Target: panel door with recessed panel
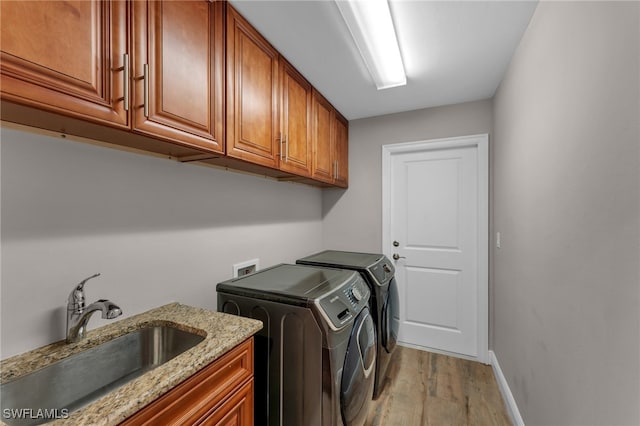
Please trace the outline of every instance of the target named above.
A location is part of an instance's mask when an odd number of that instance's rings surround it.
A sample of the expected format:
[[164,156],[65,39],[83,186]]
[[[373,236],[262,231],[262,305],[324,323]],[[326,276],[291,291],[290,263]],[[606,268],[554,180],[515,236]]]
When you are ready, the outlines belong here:
[[477,235],[478,226],[477,153],[475,147],[397,154],[392,159],[392,169],[391,236],[397,243],[396,273],[400,294],[400,320],[399,341],[407,343],[477,357],[478,321]]

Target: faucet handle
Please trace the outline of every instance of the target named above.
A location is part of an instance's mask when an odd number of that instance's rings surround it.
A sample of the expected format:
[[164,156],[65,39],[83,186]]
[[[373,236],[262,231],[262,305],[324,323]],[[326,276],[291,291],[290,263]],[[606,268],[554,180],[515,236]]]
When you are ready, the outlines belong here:
[[80,282],[69,295],[67,309],[72,310],[82,311],[85,305],[84,288],[85,283],[89,280],[96,277],[100,276],[100,273],[96,273]]
[[101,275],[100,273],[93,274],[95,275],[90,276],[79,283],[76,288],[78,290],[83,290],[83,288],[86,282]]

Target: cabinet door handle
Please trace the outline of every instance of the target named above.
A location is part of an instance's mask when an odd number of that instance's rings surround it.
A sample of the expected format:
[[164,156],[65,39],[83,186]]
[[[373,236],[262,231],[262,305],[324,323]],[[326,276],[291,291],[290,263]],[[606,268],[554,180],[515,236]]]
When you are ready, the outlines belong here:
[[148,118],[149,116],[149,66],[148,64],[144,64],[144,69],[143,67],[144,73],[144,116]]
[[279,143],[280,147],[279,153],[280,159],[280,161],[283,161],[283,143],[282,134],[280,133],[277,139]]
[[334,163],[334,174],[333,178],[336,179],[338,178],[338,160],[335,160]]
[[285,135],[284,141],[285,145],[285,164],[288,160],[289,152],[289,146],[288,139]]
[[123,92],[124,104],[124,110],[129,112],[129,56],[126,52],[125,54],[123,54],[124,80]]

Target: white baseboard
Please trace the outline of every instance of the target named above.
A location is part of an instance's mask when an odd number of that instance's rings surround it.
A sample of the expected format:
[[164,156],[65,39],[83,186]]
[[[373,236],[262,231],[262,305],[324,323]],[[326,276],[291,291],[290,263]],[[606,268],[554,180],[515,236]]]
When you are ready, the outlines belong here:
[[398,341],[397,342],[398,345],[410,348],[434,353],[453,357],[482,363],[486,365],[490,365],[491,361],[488,355],[484,357],[478,356],[477,357],[451,352],[429,347],[422,346],[406,342]]
[[521,416],[517,405],[502,371],[500,367],[496,356],[494,352],[490,349],[489,354],[490,361],[499,387],[512,420],[513,424],[517,426],[524,426],[524,422]]

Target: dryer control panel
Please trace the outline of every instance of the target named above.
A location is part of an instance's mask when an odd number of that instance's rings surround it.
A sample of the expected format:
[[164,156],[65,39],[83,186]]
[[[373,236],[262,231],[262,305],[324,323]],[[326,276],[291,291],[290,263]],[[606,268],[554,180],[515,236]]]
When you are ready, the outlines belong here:
[[340,329],[353,320],[362,309],[367,306],[370,296],[370,292],[369,288],[359,274],[355,273],[351,279],[331,293],[318,300],[317,305],[321,313],[333,328],[336,330]]
[[381,260],[371,267],[367,269],[381,287],[387,283],[394,275],[395,269],[392,262],[384,255]]

